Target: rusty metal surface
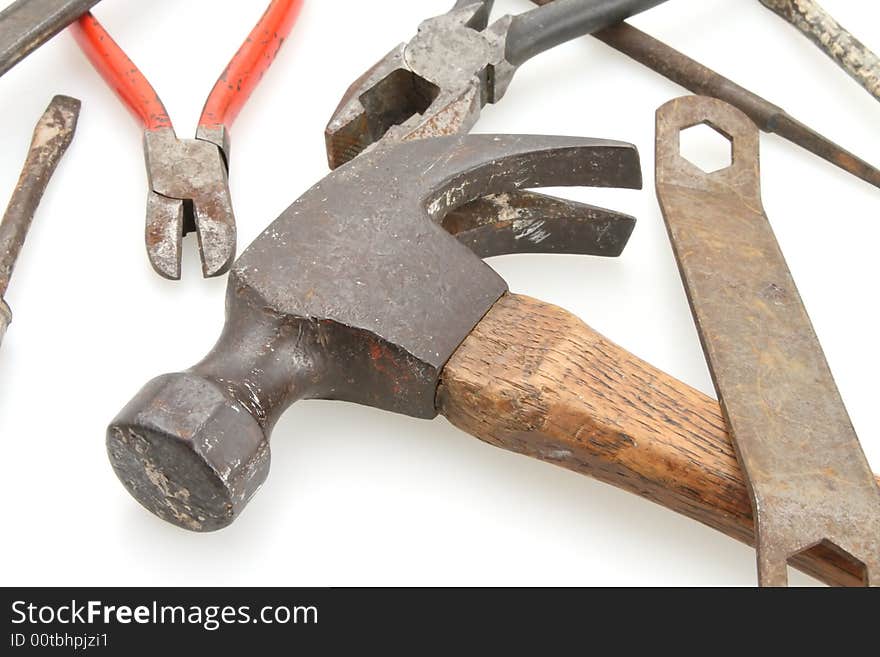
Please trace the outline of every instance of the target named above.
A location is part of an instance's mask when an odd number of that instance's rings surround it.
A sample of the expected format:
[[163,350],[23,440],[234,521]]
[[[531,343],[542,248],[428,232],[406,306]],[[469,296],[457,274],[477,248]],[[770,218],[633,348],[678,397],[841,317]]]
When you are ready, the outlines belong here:
[[276,419],[296,400],[306,398],[345,400],[422,418],[435,417],[435,393],[440,372],[449,357],[506,289],[504,281],[475,254],[442,227],[448,212],[486,194],[504,194],[523,187],[581,185],[638,188],[641,184],[638,153],[633,145],[592,139],[535,136],[479,135],[420,140],[365,153],[326,177],[296,201],[252,243],[231,269],[227,293],[227,322],[213,352],[187,372],[162,376],[146,385],[108,428],[107,446],[111,461],[123,485],[150,511],[182,527],[202,531],[222,528],[236,517],[265,478],[269,467],[268,439]]
[[873,96],[880,101],[880,58],[844,28],[814,0],[758,0],[766,7],[770,9],[790,23],[822,50]]
[[90,13],[73,28],[74,37],[95,68],[143,125],[146,167],[150,185],[146,210],[146,245],[150,263],[156,272],[167,279],[178,280],[181,274],[181,249],[183,236],[196,232],[203,275],[211,278],[226,273],[234,258],[237,245],[236,226],[228,182],[228,169],[231,125],[265,72],[271,65],[295,22],[302,0],[271,0],[262,16],[216,81],[205,103],[194,139],[178,139],[167,111],[152,85],[96,18]]
[[540,194],[505,193],[481,198],[447,214],[442,223],[443,227],[481,257],[521,253],[562,253],[614,257],[621,254],[635,226],[636,219],[629,215],[581,203],[558,199]]
[[223,153],[215,143],[201,139],[179,139],[172,127],[144,131],[144,151],[150,190],[148,195],[146,217],[146,246],[151,264],[161,276],[174,280],[180,279],[182,238],[189,233],[197,232],[201,265],[204,277],[213,277],[226,272],[234,259],[236,247],[236,224],[228,182],[228,173]]
[[[762,207],[759,174],[759,131],[744,113],[718,100],[704,97],[685,97],[666,104],[657,111],[656,184],[661,207],[713,378],[752,496],[756,522],[759,582],[763,585],[786,585],[788,559],[817,545],[837,547],[865,566],[867,582],[880,585],[880,494],[795,285]],[[707,123],[732,141],[733,165],[708,175],[682,157],[679,150],[681,129]]]
[[45,190],[61,158],[73,139],[80,108],[80,100],[60,95],[54,97],[36,125],[26,160],[11,199],[0,224],[0,343],[12,318],[11,312],[4,298],[15,264]]
[[447,13],[424,20],[409,43],[399,44],[348,88],[324,130],[330,168],[335,168],[350,160],[377,142],[397,142],[412,138],[452,135],[469,131],[478,118],[482,107],[488,102],[494,102],[502,96],[513,74],[513,68],[504,61],[504,39],[511,17],[506,16],[488,27],[489,10],[494,2],[482,1],[457,5]]
[[101,0],[17,0],[0,12],[0,77],[30,53],[42,45],[97,4]]
[[594,33],[596,38],[698,95],[710,96],[724,101],[740,109],[765,132],[774,133],[780,136],[873,185],[880,188],[880,170],[869,164],[793,118],[784,110],[636,28],[625,23]]
[[[500,100],[521,61],[561,42],[613,23],[626,16],[660,4],[660,0],[608,0],[598,3],[579,0],[557,0],[551,7],[502,18],[488,26],[492,1],[458,1],[450,12],[423,21],[412,41],[397,46],[350,86],[325,129],[328,161],[333,169],[375,146],[429,137],[458,134],[469,131],[478,120],[482,106]],[[568,200],[517,190],[498,198],[489,197],[457,209],[447,225],[481,255],[542,251],[587,253],[612,257],[620,255],[633,229],[633,217]]]
[[375,144],[462,133],[470,130],[478,118],[482,107],[502,98],[517,68],[530,57],[567,40],[610,26],[631,15],[660,4],[665,0],[559,0],[515,16],[507,15],[488,25],[493,0],[476,0],[472,2],[457,2],[450,12],[424,20],[412,40],[395,47],[348,88],[324,131],[330,168],[336,168]]

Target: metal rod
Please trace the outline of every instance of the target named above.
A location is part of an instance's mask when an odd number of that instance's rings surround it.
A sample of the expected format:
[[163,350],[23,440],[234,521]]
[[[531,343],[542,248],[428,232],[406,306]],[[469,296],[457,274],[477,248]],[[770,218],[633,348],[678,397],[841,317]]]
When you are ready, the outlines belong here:
[[[668,102],[656,114],[656,183],[657,195],[707,361],[753,503],[759,578],[761,586],[787,586],[787,561],[820,546],[842,556],[861,572],[863,584],[880,586],[880,492],[789,269],[761,202],[758,128],[743,112],[715,98],[689,96]],[[707,174],[680,155],[680,131],[705,122],[730,139],[733,156],[730,166]]]
[[880,189],[880,170],[871,165],[795,119],[784,110],[649,35],[626,23],[622,23],[595,33],[596,38],[698,95],[710,96],[724,101],[740,109],[765,132],[774,133],[809,151]]
[[33,217],[55,168],[72,140],[76,127],[81,102],[71,97],[56,95],[36,125],[28,154],[19,179],[0,225],[0,341],[11,318],[11,313],[3,298],[7,289],[17,259],[31,225]]
[[17,0],[0,13],[0,77],[20,61],[85,13],[101,0]]

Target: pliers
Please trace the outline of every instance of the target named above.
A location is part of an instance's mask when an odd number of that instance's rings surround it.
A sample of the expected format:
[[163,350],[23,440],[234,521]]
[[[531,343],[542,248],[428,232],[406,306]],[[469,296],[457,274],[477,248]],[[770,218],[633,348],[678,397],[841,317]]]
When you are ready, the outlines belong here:
[[502,98],[519,66],[538,54],[572,39],[618,23],[630,16],[660,4],[666,0],[556,0],[515,16],[507,15],[489,25],[488,21],[494,0],[458,0],[447,13],[423,21],[411,41],[397,46],[349,87],[327,126],[325,136],[330,167],[335,169],[378,141],[394,142],[423,137],[458,134],[469,131],[479,117],[481,108]]
[[[411,41],[398,45],[349,87],[324,131],[329,165],[334,169],[369,149],[396,142],[468,132],[478,120],[482,106],[500,101],[519,66],[535,55],[571,39],[615,24],[632,15],[660,4],[665,0],[558,0],[515,16],[505,16],[489,24],[493,0],[458,0],[449,12],[423,21]],[[489,196],[465,205],[446,216],[443,227],[483,256],[533,252],[577,253],[611,257],[620,255],[634,229],[635,219],[626,214],[521,190],[508,194]]]
[[220,276],[229,269],[236,252],[236,229],[228,182],[229,128],[292,29],[303,0],[272,0],[262,17],[216,82],[205,104],[194,139],[178,139],[163,103],[149,82],[91,13],[85,15],[72,27],[76,40],[93,65],[143,125],[145,157],[149,186],[146,216],[146,247],[152,267],[163,277],[176,280],[180,278],[182,237],[191,232],[197,233],[204,277]]

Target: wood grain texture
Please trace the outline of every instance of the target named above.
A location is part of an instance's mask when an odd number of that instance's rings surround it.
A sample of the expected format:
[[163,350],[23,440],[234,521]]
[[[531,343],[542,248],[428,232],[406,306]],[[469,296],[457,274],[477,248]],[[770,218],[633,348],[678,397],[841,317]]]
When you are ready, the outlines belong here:
[[866,46],[845,29],[814,0],[758,0],[764,5],[789,22],[821,49],[853,78],[878,100],[880,100],[880,59]]
[[[601,336],[568,311],[528,297],[508,293],[500,299],[454,354],[443,370],[437,398],[438,409],[457,427],[493,445],[539,459],[582,473],[639,495],[703,523],[745,543],[754,545],[754,528],[749,498],[718,402],[657,369]],[[852,585],[862,581],[861,568],[820,545],[794,559],[793,565],[831,585]]]

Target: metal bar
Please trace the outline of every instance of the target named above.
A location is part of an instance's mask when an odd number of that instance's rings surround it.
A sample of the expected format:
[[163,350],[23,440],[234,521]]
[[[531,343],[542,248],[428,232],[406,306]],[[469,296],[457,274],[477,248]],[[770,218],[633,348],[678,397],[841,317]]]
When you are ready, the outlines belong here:
[[[657,111],[656,172],[657,193],[719,399],[751,493],[756,527],[759,583],[763,586],[786,586],[788,560],[818,546],[838,551],[864,567],[865,584],[880,585],[880,492],[858,440],[818,340],[761,203],[757,127],[739,110],[717,99],[693,96],[671,101]],[[719,171],[707,174],[680,155],[680,131],[698,124],[707,124],[732,141],[732,165]]]
[[0,77],[30,53],[42,45],[97,4],[101,0],[18,0],[0,12]]
[[880,188],[880,170],[871,165],[795,119],[784,110],[651,36],[626,23],[597,32],[593,36],[610,46],[694,93],[720,99],[740,109],[765,132],[774,133],[805,149],[876,187]]
[[3,298],[7,289],[17,259],[44,191],[57,165],[73,138],[80,108],[80,100],[61,95],[55,96],[35,128],[30,148],[18,182],[0,225],[0,342],[11,319],[11,313]]

